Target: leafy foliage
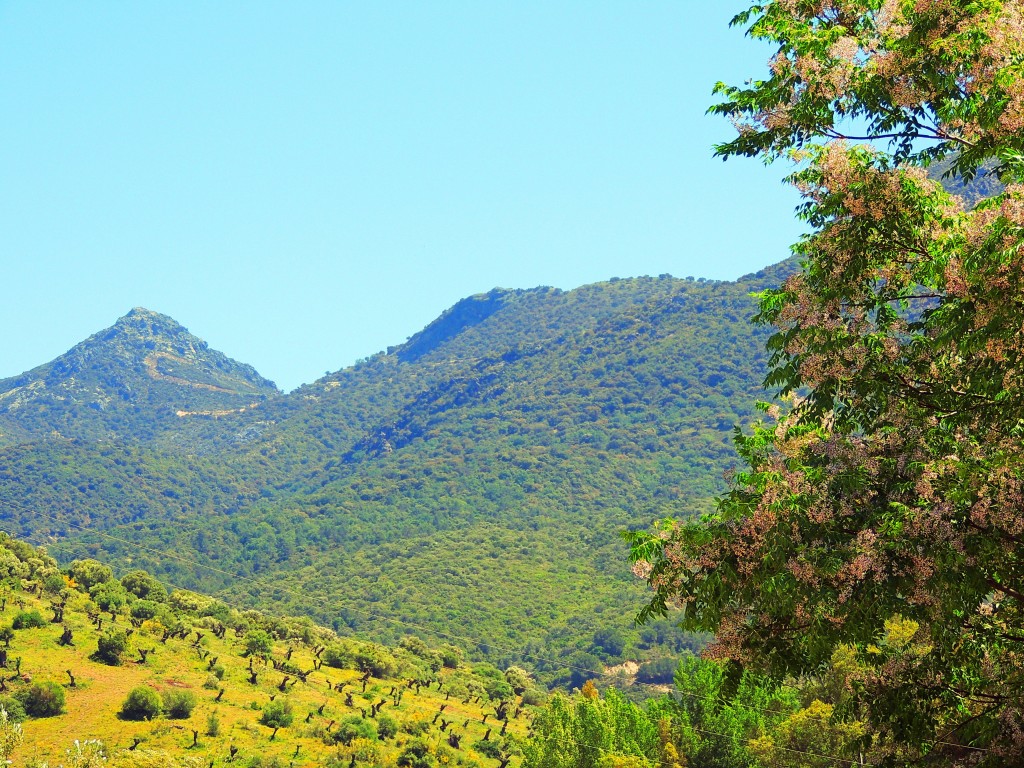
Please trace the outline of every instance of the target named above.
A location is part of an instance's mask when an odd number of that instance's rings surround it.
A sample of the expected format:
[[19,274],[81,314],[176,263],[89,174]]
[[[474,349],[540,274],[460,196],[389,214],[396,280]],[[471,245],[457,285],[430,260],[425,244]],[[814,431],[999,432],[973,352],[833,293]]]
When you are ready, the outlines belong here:
[[16,697],[23,707],[28,716],[40,718],[52,717],[62,714],[65,708],[65,696],[63,688],[58,684],[52,681],[43,681],[33,683],[28,687],[16,693]]
[[[19,530],[55,537],[60,558],[123,558],[167,580],[255,605],[310,615],[340,631],[399,643],[409,622],[453,638],[471,658],[529,666],[544,684],[578,685],[566,667],[574,653],[599,666],[646,653],[652,643],[694,648],[702,641],[666,627],[644,638],[624,614],[643,594],[621,557],[616,531],[646,525],[668,504],[692,514],[709,510],[736,455],[729,438],[734,424],[751,422],[766,362],[762,336],[745,321],[756,308],[749,293],[779,284],[791,266],[783,265],[733,283],[653,278],[610,281],[573,290],[499,291],[462,301],[408,343],[245,412],[213,419],[185,417],[143,445],[59,443],[8,448],[0,460],[0,496]],[[207,570],[158,554],[164,551],[219,569]]]
[[160,695],[152,688],[143,684],[132,689],[127,696],[122,704],[119,715],[126,720],[153,720],[161,714],[162,706]]
[[[714,515],[652,535],[634,535],[634,556],[657,592],[645,616],[682,606],[684,627],[717,633],[710,655],[767,670],[777,677],[814,674],[845,654],[846,682],[853,694],[830,717],[848,723],[865,716],[874,728],[864,738],[886,763],[928,758],[948,764],[1000,764],[1024,750],[1020,639],[1024,631],[1021,546],[1022,322],[1024,131],[1024,17],[1019,3],[931,2],[763,3],[736,18],[752,35],[778,46],[769,79],[738,88],[719,86],[727,100],[714,109],[737,120],[741,135],[718,149],[723,154],[777,157],[791,150],[800,164],[792,179],[806,198],[800,213],[815,231],[797,246],[804,270],[762,295],[759,322],[774,325],[768,383],[788,398],[768,410],[769,421],[737,439],[746,466]],[[945,157],[951,172],[969,181],[982,169],[994,170],[1007,185],[970,209],[926,175],[924,165]],[[849,145],[851,118],[876,146]],[[799,741],[810,728],[795,716],[786,739]]]
[[162,694],[162,708],[164,713],[168,718],[175,719],[187,719],[191,714],[197,703],[197,699],[191,691],[170,689]]

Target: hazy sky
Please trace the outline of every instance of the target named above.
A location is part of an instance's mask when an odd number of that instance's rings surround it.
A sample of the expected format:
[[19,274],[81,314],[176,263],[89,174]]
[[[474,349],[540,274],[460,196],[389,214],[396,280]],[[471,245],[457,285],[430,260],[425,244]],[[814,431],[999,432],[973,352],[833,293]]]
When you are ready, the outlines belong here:
[[138,305],[170,315],[214,346],[289,389],[406,339],[458,299],[496,287],[575,286],[612,277],[666,274],[730,279],[783,259],[801,228],[792,218],[797,196],[779,182],[786,168],[712,159],[712,144],[734,135],[728,122],[705,116],[716,79],[736,83],[763,74],[769,52],[726,25],[744,3],[565,0],[233,3],[219,2],[0,3],[0,263],[2,270],[0,378],[42,364]]

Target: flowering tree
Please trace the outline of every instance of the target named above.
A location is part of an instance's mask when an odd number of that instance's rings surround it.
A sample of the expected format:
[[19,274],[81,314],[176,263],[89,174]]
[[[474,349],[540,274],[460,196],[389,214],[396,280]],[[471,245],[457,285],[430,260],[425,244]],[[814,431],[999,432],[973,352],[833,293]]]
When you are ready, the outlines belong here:
[[[740,135],[717,149],[721,156],[791,157],[797,164],[792,179],[805,198],[798,212],[813,229],[795,248],[803,268],[778,289],[763,293],[757,322],[774,325],[768,385],[781,393],[767,423],[736,439],[745,467],[715,513],[697,522],[665,525],[659,534],[632,534],[633,558],[656,592],[642,619],[679,606],[684,628],[716,633],[708,654],[783,675],[818,675],[840,651],[853,659],[834,718],[867,716],[875,760],[907,761],[928,755],[948,763],[1009,765],[1024,752],[1024,188],[1024,8],[1017,0],[774,0],[757,4],[733,21],[778,47],[767,78],[742,87],[716,86],[724,100],[711,110],[732,119]],[[1006,184],[1004,191],[970,209],[926,175],[925,166],[944,157],[962,178],[995,171]]]

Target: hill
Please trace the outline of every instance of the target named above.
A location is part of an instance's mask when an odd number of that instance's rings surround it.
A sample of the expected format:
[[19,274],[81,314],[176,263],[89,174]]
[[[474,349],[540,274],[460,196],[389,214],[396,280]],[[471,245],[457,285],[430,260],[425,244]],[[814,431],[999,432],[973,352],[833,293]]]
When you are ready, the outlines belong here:
[[0,534],[0,569],[4,591],[0,604],[0,706],[23,724],[24,741],[13,754],[19,765],[30,755],[36,760],[66,760],[65,750],[102,750],[118,766],[214,766],[232,763],[253,766],[395,765],[403,755],[419,757],[422,765],[494,766],[516,764],[531,704],[544,700],[523,671],[465,664],[456,648],[433,649],[411,637],[395,648],[343,639],[305,619],[279,618],[252,611],[240,611],[205,596],[180,590],[170,591],[143,571],[130,571],[117,580],[108,567],[94,560],[77,561],[61,572],[46,552]]
[[222,414],[248,408],[278,392],[273,383],[261,377],[251,366],[243,365],[214,350],[169,317],[137,307],[110,327],[92,336],[54,360],[11,379],[0,380],[0,445],[47,439],[78,439],[94,441],[147,441],[180,424],[182,414]]
[[[778,283],[791,265],[785,264],[734,282],[707,282],[660,277],[610,281],[573,290],[494,291],[462,301],[408,342],[290,393],[267,398],[252,409],[215,418],[179,417],[146,441],[135,435],[119,443],[61,442],[14,446],[0,453],[0,502],[15,530],[45,537],[62,561],[101,553],[113,561],[124,557],[177,584],[222,594],[233,600],[315,617],[340,632],[397,641],[412,623],[428,639],[455,634],[476,658],[529,663],[550,683],[570,684],[573,668],[656,653],[664,641],[678,647],[697,642],[663,627],[638,632],[629,619],[642,596],[626,565],[619,529],[648,526],[656,517],[693,515],[710,508],[733,462],[732,429],[753,420],[764,368],[763,336],[746,322],[755,309],[750,293]],[[557,648],[557,660],[530,661]]]

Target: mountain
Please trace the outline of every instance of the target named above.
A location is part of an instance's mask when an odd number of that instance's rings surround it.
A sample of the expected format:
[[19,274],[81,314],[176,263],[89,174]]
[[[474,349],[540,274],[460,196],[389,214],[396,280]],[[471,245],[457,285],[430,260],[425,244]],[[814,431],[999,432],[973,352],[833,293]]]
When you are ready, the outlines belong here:
[[137,307],[107,329],[100,331],[49,363],[12,378],[0,380],[0,445],[47,439],[74,439],[96,441],[146,441],[179,426],[182,418],[191,415],[218,416],[247,409],[279,392],[273,383],[260,376],[251,366],[241,364],[214,350],[168,316]]
[[748,324],[757,304],[750,294],[779,283],[794,266],[787,262],[733,282],[679,280],[667,276],[608,281],[575,289],[498,290],[464,299],[407,342],[285,395],[268,396],[253,407],[215,418],[180,416],[144,436],[129,430],[118,442],[17,444],[0,451],[0,507],[11,530],[45,537],[61,560],[101,553],[113,561],[129,560],[176,584],[222,594],[240,602],[311,616],[340,632],[395,641],[412,626],[431,637],[453,636],[477,658],[531,663],[547,683],[569,683],[573,668],[658,653],[659,645],[695,645],[667,623],[638,631],[631,618],[644,596],[628,568],[618,531],[711,510],[735,461],[732,429],[754,421],[766,364],[763,331]]

